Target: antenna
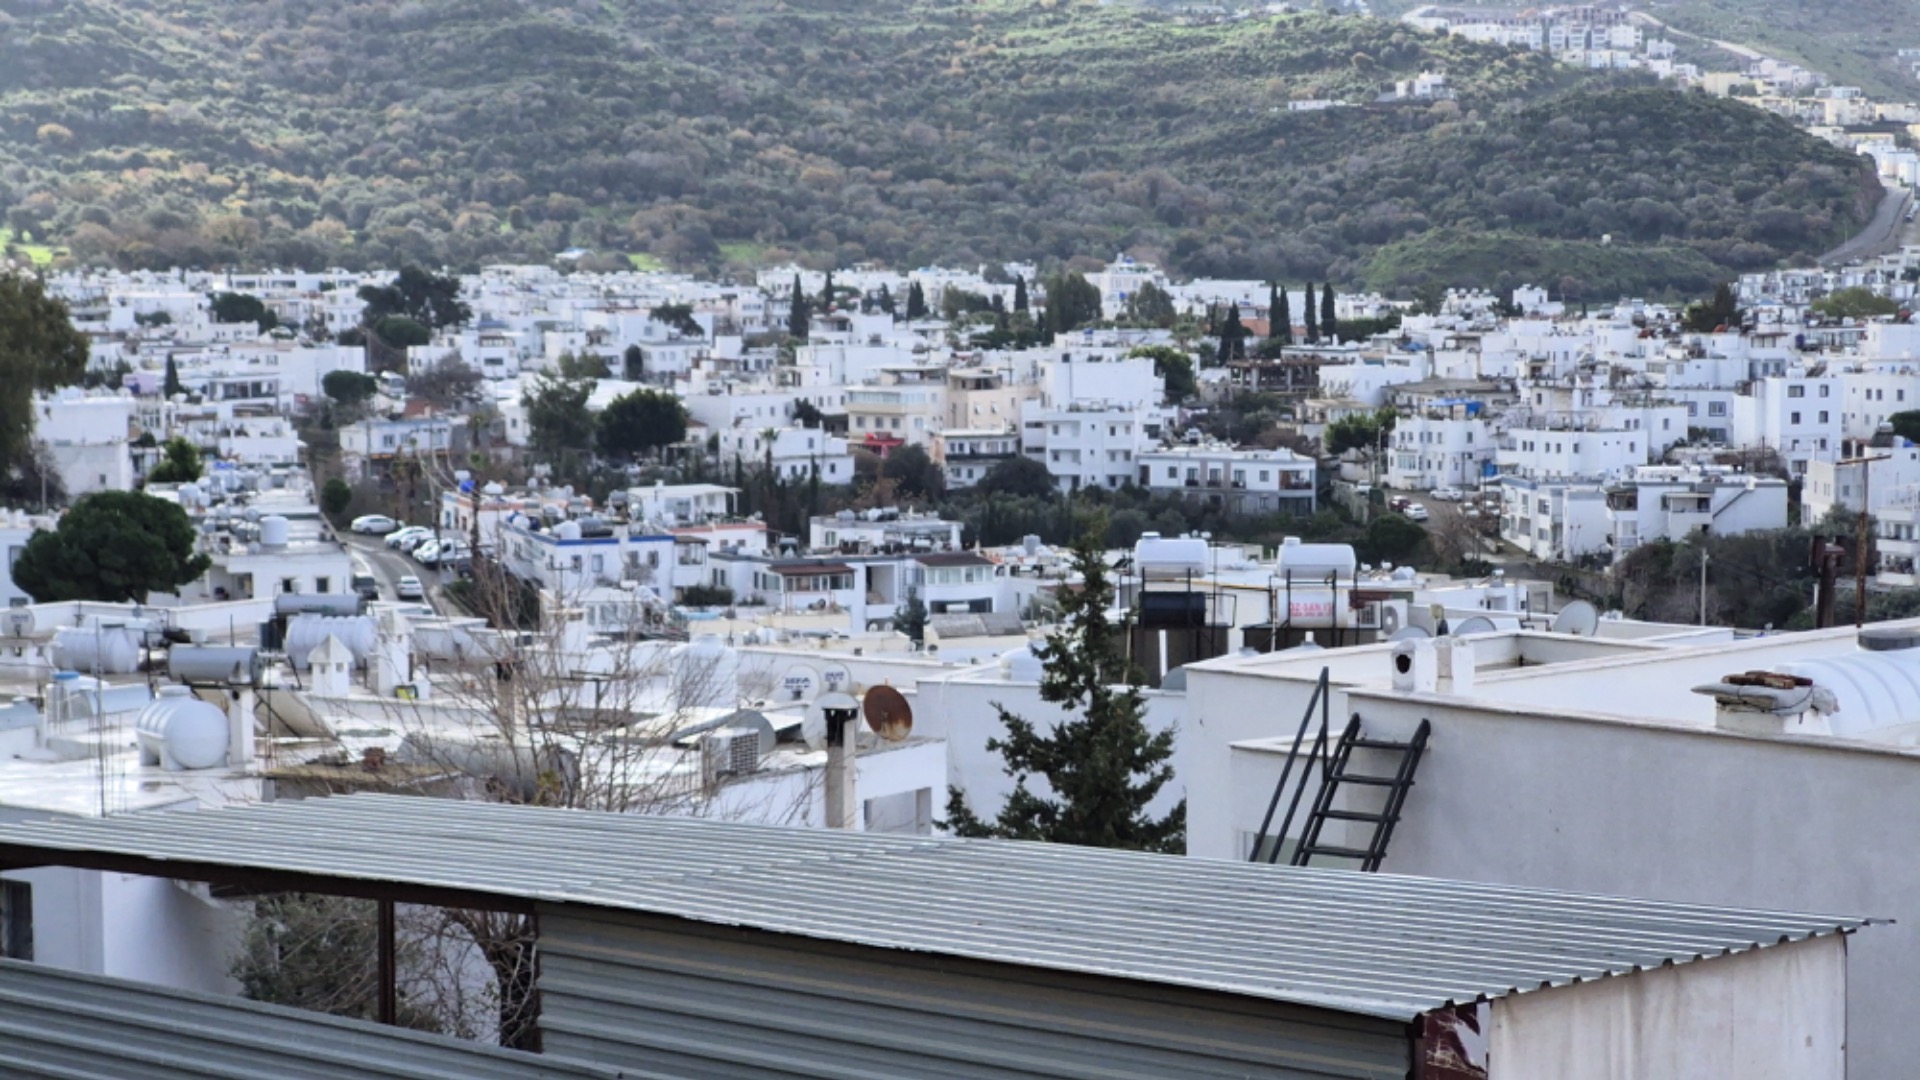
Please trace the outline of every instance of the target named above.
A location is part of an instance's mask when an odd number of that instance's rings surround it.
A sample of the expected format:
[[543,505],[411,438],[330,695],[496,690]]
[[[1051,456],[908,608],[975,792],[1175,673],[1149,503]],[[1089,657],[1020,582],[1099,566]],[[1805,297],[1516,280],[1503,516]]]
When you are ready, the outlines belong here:
[[1598,627],[1599,615],[1593,604],[1583,600],[1575,600],[1566,605],[1554,618],[1549,628],[1551,632],[1585,637],[1594,635]]
[[899,690],[889,685],[882,685],[869,688],[863,699],[863,712],[868,728],[887,742],[901,742],[910,735],[913,727],[913,718],[911,706]]

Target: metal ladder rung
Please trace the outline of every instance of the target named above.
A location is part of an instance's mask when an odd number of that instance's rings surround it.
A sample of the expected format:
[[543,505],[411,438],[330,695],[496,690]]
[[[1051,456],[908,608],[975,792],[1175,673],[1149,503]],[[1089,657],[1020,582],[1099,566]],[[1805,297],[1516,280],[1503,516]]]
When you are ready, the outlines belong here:
[[[1322,818],[1350,821],[1380,823],[1390,820],[1388,816],[1380,813],[1329,809],[1321,813]],[[1396,815],[1391,820],[1398,820]]]
[[1301,848],[1302,853],[1309,855],[1325,855],[1362,860],[1369,860],[1374,857],[1374,853],[1368,850],[1356,849],[1342,847],[1317,845],[1311,847]]
[[[1397,777],[1378,777],[1340,772],[1331,774],[1329,778],[1338,782],[1373,786],[1394,787],[1402,786],[1403,782]],[[1412,782],[1408,781],[1405,786],[1410,786]]]
[[1403,752],[1411,749],[1411,744],[1406,742],[1387,740],[1379,740],[1363,738],[1355,738],[1348,743],[1355,748],[1396,751]]

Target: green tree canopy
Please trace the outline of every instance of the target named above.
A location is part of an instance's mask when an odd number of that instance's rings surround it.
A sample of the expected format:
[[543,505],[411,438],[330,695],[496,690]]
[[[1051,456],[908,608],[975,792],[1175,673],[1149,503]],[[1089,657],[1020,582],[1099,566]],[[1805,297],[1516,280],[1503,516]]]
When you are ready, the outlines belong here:
[[1910,410],[1891,414],[1887,421],[1895,435],[1901,436],[1916,444],[1920,444],[1920,410]]
[[554,378],[542,375],[535,378],[523,391],[522,397],[529,429],[528,442],[533,452],[552,462],[571,452],[581,452],[591,449],[595,432],[594,418],[586,406],[595,386],[593,380]]
[[1682,314],[1682,325],[1689,331],[1697,333],[1710,333],[1723,326],[1737,327],[1741,319],[1733,287],[1725,281],[1717,285],[1711,300],[1705,301],[1695,301],[1687,305]]
[[348,406],[360,404],[371,398],[378,391],[379,383],[373,376],[345,369],[339,369],[327,373],[321,380],[322,389],[326,396],[337,403]]
[[908,320],[923,319],[928,314],[928,310],[922,286],[917,282],[910,282],[905,315]]
[[1315,344],[1319,343],[1320,333],[1314,300],[1315,290],[1310,280],[1306,286],[1304,296],[1304,327],[1305,339],[1308,344]]
[[907,602],[896,612],[892,621],[893,629],[904,634],[915,643],[923,642],[929,614],[926,604],[919,595],[917,588],[909,587]]
[[936,499],[945,492],[945,475],[940,466],[933,462],[927,451],[919,445],[905,445],[890,452],[881,464],[880,475],[896,482],[898,494],[911,498]]
[[1335,293],[1330,282],[1325,282],[1323,286],[1321,301],[1319,328],[1321,335],[1330,342],[1337,344],[1339,340]]
[[1397,416],[1390,407],[1370,414],[1346,416],[1327,425],[1323,436],[1328,454],[1338,455],[1353,449],[1361,449],[1371,453],[1381,448],[1381,444],[1393,429]]
[[975,485],[975,490],[985,495],[1000,495],[1051,499],[1058,494],[1056,481],[1043,463],[1027,456],[1019,455],[1000,462],[989,469]]
[[793,279],[787,323],[788,334],[796,340],[805,341],[808,337],[810,326],[810,316],[808,299],[802,287],[800,276],[797,272]]
[[[978,818],[959,789],[949,789],[947,825],[959,836],[992,837],[1182,854],[1185,848],[1185,801],[1160,818],[1149,816],[1148,807],[1172,778],[1173,731],[1148,732],[1143,694],[1136,685],[1114,685],[1126,677],[1126,662],[1107,614],[1115,599],[1099,536],[1091,531],[1076,544],[1072,566],[1083,581],[1057,590],[1064,626],[1032,650],[1043,664],[1040,698],[1064,711],[1064,718],[1047,730],[996,705],[1006,736],[988,739],[989,749],[1001,754],[1016,787],[993,819]],[[1035,776],[1045,781],[1044,792],[1029,787]]]
[[615,398],[597,418],[597,441],[601,453],[615,457],[631,457],[685,440],[687,429],[687,411],[681,399],[671,392],[640,389]]
[[1135,347],[1128,355],[1132,357],[1149,357],[1153,359],[1156,373],[1164,380],[1166,401],[1173,403],[1178,403],[1196,395],[1198,388],[1193,360],[1189,354],[1170,346],[1155,345]]
[[370,329],[384,344],[393,348],[406,348],[428,345],[432,339],[432,332],[428,325],[406,315],[385,315],[371,324]]
[[62,516],[56,529],[34,533],[13,568],[13,582],[39,602],[78,600],[144,603],[151,592],[173,592],[204,575],[211,563],[205,555],[195,553],[196,533],[184,510],[178,504],[136,492],[99,492],[83,496]]
[[1046,291],[1045,326],[1050,333],[1061,334],[1098,321],[1102,314],[1101,296],[1098,289],[1079,272],[1065,271],[1048,278]]
[[33,394],[80,382],[89,362],[88,338],[72,325],[66,303],[47,294],[40,279],[0,271],[0,472],[12,472],[27,457],[34,427]]
[[250,322],[255,323],[261,332],[265,332],[279,325],[277,315],[258,297],[251,294],[232,292],[218,292],[213,295],[210,306],[212,318],[215,322],[228,324]]
[[351,486],[343,478],[335,476],[328,479],[322,487],[320,495],[321,510],[330,517],[336,518],[345,512],[352,502],[353,494]]
[[1147,281],[1127,299],[1128,316],[1131,321],[1145,325],[1162,328],[1171,327],[1178,316],[1171,295],[1152,281]]
[[431,331],[461,325],[472,319],[471,309],[459,299],[460,287],[458,279],[448,275],[434,275],[414,265],[407,265],[400,270],[393,282],[383,286],[362,286],[358,295],[365,305],[361,319],[363,326],[376,327],[385,318],[403,316]]
[[155,483],[188,483],[198,479],[203,475],[204,467],[202,455],[198,447],[183,437],[175,437],[167,440],[163,447],[162,458],[148,473],[148,480]]
[[792,419],[801,426],[818,429],[824,425],[824,416],[812,402],[805,400],[800,400],[795,403],[792,412]]
[[1866,287],[1856,286],[1836,290],[1824,297],[1814,300],[1810,306],[1813,311],[1831,318],[1843,318],[1864,319],[1895,314],[1900,310],[1898,302],[1878,294]]
[[596,380],[610,377],[609,362],[607,358],[590,352],[575,353],[571,351],[563,351],[556,359],[556,372],[561,379],[583,379]]

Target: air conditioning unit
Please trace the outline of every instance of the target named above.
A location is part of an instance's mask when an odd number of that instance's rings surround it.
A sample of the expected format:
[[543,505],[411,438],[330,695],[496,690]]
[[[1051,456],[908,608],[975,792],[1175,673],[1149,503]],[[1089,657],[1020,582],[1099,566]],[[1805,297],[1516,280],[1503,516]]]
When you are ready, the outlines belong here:
[[701,739],[702,776],[709,784],[721,777],[744,775],[754,772],[759,765],[760,733],[754,730],[735,728],[710,732]]

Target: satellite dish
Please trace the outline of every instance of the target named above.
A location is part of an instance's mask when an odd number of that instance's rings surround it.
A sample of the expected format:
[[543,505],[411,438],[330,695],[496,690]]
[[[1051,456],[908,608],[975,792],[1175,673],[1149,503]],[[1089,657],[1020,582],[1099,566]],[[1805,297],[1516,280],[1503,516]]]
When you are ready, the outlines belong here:
[[913,722],[911,706],[899,690],[889,685],[879,685],[868,690],[863,700],[863,712],[868,728],[888,742],[899,742],[908,737],[912,730]]
[[1589,602],[1582,600],[1575,600],[1566,605],[1554,618],[1550,626],[1551,632],[1568,634],[1574,636],[1593,636],[1597,629],[1599,618],[1598,610]]
[[790,701],[810,701],[816,696],[822,684],[820,673],[809,665],[803,664],[795,664],[787,670],[781,681],[781,689],[784,699]]
[[849,669],[844,663],[830,663],[823,668],[821,673],[822,685],[825,689],[846,692],[854,685]]
[[1453,633],[1458,636],[1496,632],[1499,628],[1492,620],[1482,616],[1472,616],[1462,622],[1458,627],[1454,628]]
[[1432,636],[1430,632],[1424,628],[1412,625],[1401,628],[1389,636],[1387,640],[1391,642],[1396,641],[1421,640],[1430,639]]
[[4,615],[4,630],[7,636],[17,638],[28,637],[34,632],[36,621],[32,610],[24,608],[7,609]]

